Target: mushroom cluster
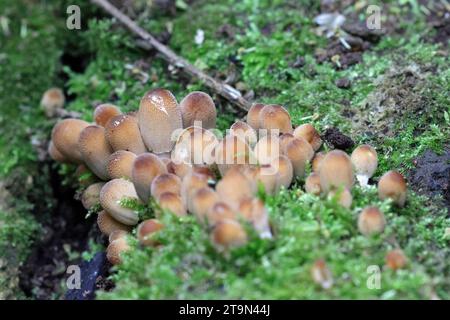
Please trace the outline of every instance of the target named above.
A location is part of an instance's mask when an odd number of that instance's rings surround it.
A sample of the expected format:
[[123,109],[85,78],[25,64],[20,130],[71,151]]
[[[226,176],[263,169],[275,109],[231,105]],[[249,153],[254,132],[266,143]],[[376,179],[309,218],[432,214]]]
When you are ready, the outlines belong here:
[[[86,188],[82,196],[83,205],[87,210],[100,203],[102,210],[98,215],[98,224],[100,231],[109,237],[110,243],[106,254],[113,264],[121,263],[120,253],[130,249],[125,237],[137,224],[137,237],[142,246],[159,246],[154,235],[165,226],[157,219],[140,221],[137,212],[121,205],[123,199],[131,199],[146,204],[152,199],[163,209],[178,216],[192,214],[204,226],[217,250],[224,251],[245,244],[248,240],[246,224],[252,227],[261,238],[273,238],[273,233],[267,209],[257,194],[261,190],[270,195],[290,186],[295,179],[304,180],[306,192],[336,199],[338,203],[347,208],[352,206],[352,188],[356,177],[362,187],[366,187],[377,168],[377,153],[373,147],[366,145],[358,146],[350,156],[340,150],[320,151],[323,139],[313,125],[307,123],[294,128],[288,111],[281,105],[254,104],[248,112],[246,121],[236,121],[223,137],[216,129],[216,108],[210,96],[202,92],[191,92],[178,103],[172,92],[164,89],[149,90],[142,98],[138,111],[123,113],[117,105],[101,104],[94,111],[95,124],[77,119],[63,119],[54,126],[48,152],[55,161],[78,164],[90,170],[99,180]],[[389,171],[379,181],[379,195],[381,199],[391,198],[400,206],[404,205],[406,197],[406,182],[398,172]],[[385,224],[384,216],[377,207],[363,209],[358,221],[359,230],[365,235],[381,232]],[[310,163],[313,172],[305,177]]]

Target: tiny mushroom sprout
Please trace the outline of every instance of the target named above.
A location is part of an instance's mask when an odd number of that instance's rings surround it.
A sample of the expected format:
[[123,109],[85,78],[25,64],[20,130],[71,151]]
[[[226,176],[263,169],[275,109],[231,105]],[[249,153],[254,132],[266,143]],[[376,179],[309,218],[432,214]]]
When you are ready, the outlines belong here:
[[326,263],[323,259],[320,259],[316,260],[311,269],[311,275],[314,282],[319,285],[324,289],[328,289],[331,288],[334,282],[332,275],[332,274]]
[[341,189],[333,189],[329,191],[328,196],[329,199],[334,199],[336,196],[337,203],[339,204],[343,207],[347,209],[350,209],[353,200],[351,192],[346,188]]
[[144,153],[138,156],[137,156],[133,164],[132,173],[132,181],[136,189],[136,191],[142,201],[146,202],[149,200],[151,193],[150,187],[152,182],[155,177],[162,173],[166,173],[167,169],[163,162],[155,155],[150,153]]
[[140,244],[143,246],[155,246],[159,244],[154,238],[156,233],[164,228],[164,226],[159,220],[155,219],[147,219],[149,220],[145,220],[139,224],[137,230],[136,234]]
[[131,226],[125,225],[119,222],[112,217],[107,211],[103,210],[102,211],[98,213],[97,219],[97,223],[100,231],[101,231],[101,233],[109,237],[111,233],[118,230],[128,232],[132,231],[131,230]]
[[137,156],[133,153],[128,151],[123,150],[119,150],[110,155],[108,159],[107,166],[107,170],[109,175],[111,179],[121,178],[125,178],[131,181],[132,175],[132,170],[134,162]]
[[230,128],[230,133],[238,137],[244,141],[250,146],[254,146],[256,144],[257,140],[257,135],[255,129],[254,129],[248,124],[242,121],[236,121]]
[[163,210],[167,210],[176,215],[182,217],[180,216],[185,216],[187,213],[186,207],[180,195],[176,193],[170,192],[165,192],[160,195],[158,199],[158,203]]
[[221,251],[223,250],[225,251],[231,248],[243,246],[247,243],[247,235],[244,229],[240,223],[234,220],[225,219],[218,222],[214,227],[211,236],[213,244]]
[[81,200],[83,207],[87,210],[91,209],[93,206],[99,203],[100,192],[103,187],[105,183],[101,182],[99,182],[91,185],[86,188],[83,192],[81,196]]
[[123,236],[111,242],[110,243],[106,250],[107,254],[107,258],[110,263],[114,265],[122,264],[123,260],[122,254],[132,249],[131,248],[127,241],[126,236]]
[[105,127],[111,118],[121,114],[121,112],[119,108],[113,104],[105,103],[106,104],[101,104],[96,107],[94,111],[94,118],[95,122],[97,125]]
[[322,191],[326,193],[335,188],[344,187],[350,190],[352,188],[354,181],[354,177],[353,170],[350,158],[346,153],[340,150],[333,150],[328,153],[322,161],[319,172],[320,179]]
[[295,176],[303,178],[305,174],[306,165],[311,161],[314,155],[314,151],[310,144],[306,140],[302,138],[295,138],[290,142],[286,145],[286,149],[284,150],[284,154],[288,157],[292,164],[294,171]]
[[250,199],[248,198],[241,201],[239,205],[239,211],[242,216],[249,222],[250,222],[261,238],[272,238],[272,233],[270,225],[268,213],[266,208],[263,203],[260,199],[256,198]]
[[293,131],[291,120],[290,116],[286,109],[280,105],[266,105],[260,112],[260,128],[268,130],[267,134],[276,133],[292,133]]
[[204,188],[197,189],[193,196],[192,201],[193,212],[197,219],[201,222],[205,222],[207,214],[216,203],[219,202],[220,198],[217,192],[213,189],[209,187],[202,187]]
[[373,147],[369,145],[361,145],[354,150],[351,155],[351,160],[356,173],[356,177],[362,188],[368,186],[368,181],[373,175],[377,169],[378,161],[377,153]]
[[138,197],[135,189],[133,183],[127,180],[123,179],[113,179],[106,183],[101,190],[100,195],[100,203],[103,209],[107,211],[114,219],[126,225],[136,225],[138,222],[138,214],[131,209],[123,207],[120,202],[125,199],[132,199],[138,201]]
[[383,233],[386,223],[385,217],[383,213],[376,207],[367,207],[363,209],[358,218],[358,228],[361,234],[365,236],[370,236],[376,234]]
[[408,262],[407,258],[404,253],[401,249],[393,249],[395,250],[391,250],[385,255],[385,260],[387,267],[393,270],[396,270],[404,268],[407,264]]
[[252,198],[254,194],[254,188],[251,183],[243,173],[242,174],[238,167],[234,167],[228,171],[216,185],[216,190],[222,201],[230,206],[231,208],[236,209],[241,201],[248,198]]
[[310,194],[316,195],[320,195],[322,191],[321,189],[320,178],[319,174],[317,172],[313,172],[306,178],[305,183],[305,191]]
[[181,179],[177,176],[173,174],[169,173],[163,173],[154,178],[151,184],[151,194],[157,201],[162,193],[169,192],[179,195],[181,194]]
[[403,207],[406,201],[407,187],[406,181],[402,175],[396,171],[389,171],[383,175],[380,179],[378,185],[378,193],[381,200],[388,198],[392,199],[398,206]]
[[105,137],[105,131],[103,127],[96,125],[86,127],[80,134],[79,141],[79,148],[84,162],[94,174],[103,180],[107,180],[110,178],[107,170],[108,160],[113,151]]
[[322,140],[319,133],[317,131],[311,124],[303,124],[298,127],[294,130],[293,135],[297,138],[303,138],[310,144],[312,148],[316,151],[320,148],[322,144]]
[[216,128],[216,119],[217,113],[216,108],[214,102],[211,97],[207,94],[199,91],[195,91],[190,93],[180,101],[179,107],[181,111],[183,126],[185,128],[195,125],[200,126],[206,129]]
[[260,103],[254,103],[250,108],[247,114],[247,122],[253,129],[257,130],[261,128],[260,125],[260,114],[261,110],[265,107],[265,105]]
[[132,152],[138,155],[146,152],[147,150],[142,139],[138,124],[137,118],[133,116],[125,114],[121,114],[114,117],[109,120],[105,127],[106,131],[105,130],[106,137],[112,148],[116,151],[120,150],[124,150]]
[[139,127],[145,144],[147,148],[158,154],[161,153],[170,152],[174,144],[173,136],[177,130],[182,128],[182,121],[181,112],[176,100],[172,93],[170,91],[163,89],[155,89],[148,92],[141,98],[138,116]]
[[79,149],[78,144],[80,133],[90,124],[85,121],[76,119],[65,119],[58,122],[54,127],[52,131],[52,140],[55,146],[60,153],[67,159],[72,162],[79,163],[83,163],[83,158]]
[[59,110],[63,108],[65,103],[65,98],[64,94],[62,90],[58,88],[51,88],[46,91],[45,91],[43,95],[40,103],[44,111],[46,116],[50,118],[56,116],[58,111]]

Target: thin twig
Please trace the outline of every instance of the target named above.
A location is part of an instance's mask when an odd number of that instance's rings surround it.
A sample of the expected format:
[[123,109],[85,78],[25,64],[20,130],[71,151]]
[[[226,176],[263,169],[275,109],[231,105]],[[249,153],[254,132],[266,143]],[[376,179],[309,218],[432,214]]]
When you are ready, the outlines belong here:
[[242,110],[247,111],[251,104],[246,100],[238,90],[229,85],[217,80],[206,74],[191,64],[171,50],[171,49],[160,42],[152,35],[140,27],[131,19],[120,11],[106,0],[91,0],[91,2],[104,9],[109,14],[115,18],[132,32],[138,36],[150,46],[146,49],[152,48],[159,52],[168,63],[180,69],[190,76],[199,80],[206,86],[232,103]]

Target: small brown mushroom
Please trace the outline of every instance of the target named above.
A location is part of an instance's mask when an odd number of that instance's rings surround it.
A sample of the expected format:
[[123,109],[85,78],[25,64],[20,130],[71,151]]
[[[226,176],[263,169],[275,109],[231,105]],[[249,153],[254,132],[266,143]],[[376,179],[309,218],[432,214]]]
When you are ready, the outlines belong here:
[[358,228],[361,233],[366,236],[370,236],[376,234],[383,233],[386,223],[384,214],[376,207],[367,207],[363,209],[358,218]]
[[94,119],[97,125],[104,127],[106,126],[110,119],[116,116],[121,114],[121,112],[119,108],[113,104],[105,103],[106,104],[101,104],[96,107],[94,111]]
[[154,198],[158,200],[160,195],[166,192],[171,192],[178,195],[181,195],[181,179],[177,176],[173,174],[169,173],[162,173],[154,178],[151,184],[151,194]]
[[212,232],[211,237],[213,243],[216,247],[220,251],[238,247],[245,245],[248,241],[246,232],[239,222],[232,220],[222,220],[216,224]]
[[81,197],[81,201],[84,208],[87,210],[91,209],[93,206],[99,203],[99,199],[101,190],[105,184],[106,183],[100,182],[91,185],[86,188],[83,192]]
[[318,259],[320,260],[315,261],[314,265],[312,266],[311,273],[312,278],[316,284],[320,285],[323,289],[327,289],[331,288],[334,282],[332,274],[326,263],[323,259]]
[[396,171],[389,171],[383,175],[379,181],[378,186],[378,190],[379,198],[382,200],[389,198],[393,200],[398,206],[403,207],[406,201],[407,189],[406,181],[401,174]]
[[115,152],[108,158],[107,167],[107,172],[111,179],[121,178],[125,178],[131,181],[132,177],[132,170],[134,162],[137,156],[133,153],[128,151],[120,150]]
[[142,201],[147,202],[151,195],[151,189],[150,191],[151,184],[154,178],[160,174],[167,172],[167,168],[163,163],[156,155],[149,153],[143,153],[136,158],[133,164],[132,173],[132,181],[136,189],[136,191]]
[[362,188],[368,186],[368,180],[372,177],[375,172],[377,168],[378,163],[378,159],[377,154],[374,148],[369,145],[361,145],[354,150],[351,155],[351,160],[356,173],[356,177]]
[[247,143],[238,137],[233,135],[227,135],[223,140],[218,143],[215,149],[214,153],[215,157],[215,161],[222,176],[225,174],[227,170],[236,165],[244,164],[248,164],[255,160],[253,160],[251,150]]
[[320,148],[322,144],[322,140],[319,133],[317,131],[310,123],[301,125],[294,130],[293,135],[298,138],[304,138],[312,147],[314,151],[316,151]]
[[117,265],[123,263],[123,259],[122,254],[130,250],[131,248],[128,243],[126,237],[121,237],[111,242],[107,248],[106,253],[107,251],[107,258],[110,263],[114,265]]
[[351,192],[346,188],[341,189],[343,190],[335,189],[329,190],[328,197],[330,199],[336,198],[338,204],[345,208],[350,209],[353,200]]
[[69,161],[56,147],[52,141],[50,141],[47,150],[50,157],[52,159],[57,162],[62,163],[70,162]]
[[250,125],[245,122],[240,121],[236,121],[230,128],[230,134],[238,137],[242,140],[246,142],[250,147],[254,146],[257,142],[257,134],[255,130]]
[[291,162],[293,167],[295,176],[303,178],[305,174],[306,165],[311,161],[314,155],[314,151],[310,144],[306,140],[302,138],[296,138],[288,143],[284,152],[285,154]]
[[261,137],[257,143],[254,148],[254,155],[259,165],[265,165],[269,164],[282,154],[282,150],[280,150],[280,141],[278,136],[272,135],[268,135]]
[[214,226],[220,222],[220,221],[227,220],[236,220],[238,217],[237,213],[229,206],[225,203],[220,201],[216,202],[208,212],[206,216],[208,223],[210,226]]
[[105,136],[105,129],[102,127],[97,125],[93,125],[85,128],[80,134],[78,145],[82,156],[85,163],[96,176],[103,180],[107,180],[110,178],[107,170],[108,160],[113,151]]
[[265,107],[265,105],[260,103],[254,103],[250,108],[247,115],[247,122],[253,129],[257,130],[261,128],[260,125],[260,114],[261,110]]
[[305,191],[310,194],[316,195],[320,195],[322,191],[321,189],[320,178],[319,174],[317,172],[313,172],[306,178],[305,183]]
[[158,231],[163,230],[164,226],[159,220],[155,219],[149,219],[142,222],[141,222],[137,228],[137,232],[136,232],[139,243],[143,246],[156,246],[160,244],[154,239]]
[[120,201],[124,199],[132,199],[139,200],[135,189],[133,183],[124,179],[113,179],[105,184],[101,190],[100,195],[100,203],[103,208],[116,220],[126,225],[134,225],[138,223],[138,214],[134,211],[130,209],[121,206]]
[[56,148],[68,159],[72,162],[78,163],[82,163],[83,159],[80,151],[78,145],[80,133],[90,124],[82,120],[74,119],[65,119],[58,122],[54,127],[52,131],[52,136],[51,138]]
[[174,141],[173,137],[182,126],[182,120],[181,111],[174,96],[170,91],[162,89],[156,89],[146,92],[142,99],[141,99],[138,116],[138,121],[141,134],[144,142],[147,148],[158,154],[171,151],[174,145]]
[[196,191],[201,188],[208,187],[208,181],[210,177],[207,175],[195,172],[196,171],[192,171],[183,179],[181,189],[181,194],[183,201],[187,208],[189,212],[194,213],[193,202],[193,196]]
[[192,165],[188,163],[184,162],[177,163],[179,162],[172,160],[166,164],[167,172],[170,173],[177,175],[180,179],[183,179],[192,169]]
[[325,158],[326,153],[324,152],[317,152],[312,160],[312,171],[318,173],[319,171],[322,160]]
[[186,207],[180,195],[172,192],[164,192],[159,196],[158,201],[159,204],[162,209],[167,210],[178,216],[185,216],[187,213]]
[[241,201],[239,205],[239,210],[240,214],[244,217],[246,221],[250,222],[255,229],[258,233],[261,238],[272,238],[272,233],[269,221],[268,213],[266,208],[261,200],[257,198],[252,199],[248,198]]
[[408,263],[408,260],[404,253],[401,249],[396,249],[389,251],[386,255],[385,260],[387,267],[393,270],[403,269]]
[[129,233],[128,231],[120,230],[114,230],[109,234],[108,241],[110,243],[115,240],[116,240],[120,238],[125,238]]
[[286,156],[282,155],[281,155],[272,162],[272,166],[276,169],[276,183],[275,192],[277,192],[283,187],[287,189],[291,184],[293,179],[294,173],[293,167],[291,162]]
[[59,110],[63,108],[65,103],[65,98],[64,94],[62,90],[58,88],[49,88],[43,95],[41,101],[41,105],[44,110],[46,116],[50,118],[56,116],[58,111]]
[[[281,133],[292,133],[293,131],[290,115],[286,109],[280,105],[266,105],[260,112],[260,128],[268,130],[267,134],[275,133],[277,135]],[[261,130],[259,134],[264,134]]]
[[107,123],[105,127],[106,131],[105,130],[106,137],[112,148],[116,151],[120,150],[124,150],[132,152],[138,155],[147,152],[147,150],[142,139],[139,127],[137,118],[133,116],[124,114],[120,114],[110,119]]
[[280,151],[283,153],[284,153],[288,144],[295,139],[296,139],[293,134],[287,133],[283,133],[285,134],[281,134],[279,138],[280,147]]
[[113,231],[122,231],[127,232],[127,233],[131,231],[131,227],[123,224],[115,220],[107,211],[103,210],[102,211],[98,213],[97,219],[97,223],[100,231],[101,231],[101,233],[109,237]]
[[320,177],[321,187],[323,192],[328,193],[330,190],[342,187],[345,187],[350,190],[352,188],[354,181],[354,177],[353,170],[350,158],[346,153],[340,150],[333,150],[328,153],[322,161],[320,167],[319,173]]
[[245,199],[253,197],[255,189],[245,175],[241,173],[238,167],[234,167],[227,171],[223,178],[218,182],[216,186],[216,190],[222,201],[230,206],[231,208],[236,209],[238,208],[240,202]]
[[213,189],[209,187],[202,187],[204,188],[197,189],[192,198],[192,205],[194,214],[200,222],[205,222],[208,213],[217,202],[219,202],[220,198],[217,192]]
[[183,123],[183,127],[186,128],[192,126],[200,126],[206,129],[216,128],[216,108],[214,102],[211,97],[207,94],[203,92],[195,91],[190,93],[180,101],[179,109],[180,107]]

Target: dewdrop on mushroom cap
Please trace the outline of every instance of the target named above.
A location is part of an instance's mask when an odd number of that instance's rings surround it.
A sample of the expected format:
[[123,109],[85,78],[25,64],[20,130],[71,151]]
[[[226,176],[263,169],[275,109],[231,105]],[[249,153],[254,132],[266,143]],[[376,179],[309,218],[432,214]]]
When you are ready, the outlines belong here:
[[110,155],[107,162],[107,171],[111,179],[121,178],[125,178],[131,181],[132,175],[132,170],[134,162],[137,156],[133,153],[128,151],[123,150],[119,150]]
[[182,128],[182,121],[181,112],[176,100],[172,93],[170,91],[163,89],[155,89],[147,92],[142,98],[140,104],[138,116],[138,121],[141,134],[144,142],[147,148],[158,154],[159,153],[169,152],[172,150],[174,143],[172,135],[178,130]]
[[398,206],[403,207],[406,201],[407,189],[406,181],[401,174],[395,171],[389,171],[382,176],[379,181],[378,186],[378,190],[379,198],[382,200],[389,198],[393,200]]
[[154,178],[160,174],[167,172],[167,168],[159,158],[155,155],[151,153],[144,153],[138,156],[137,156],[133,164],[132,173],[132,181],[136,189],[136,191],[142,201],[146,202],[149,200],[151,193],[150,187],[152,182]]
[[214,103],[211,97],[207,94],[203,92],[195,91],[190,93],[180,101],[179,107],[181,111],[183,126],[185,128],[193,126],[196,121],[201,127],[208,129],[216,128],[216,108]]
[[378,159],[377,154],[374,148],[369,145],[361,145],[354,150],[351,155],[351,160],[356,173],[356,177],[358,181],[362,187],[366,187],[368,184],[368,180],[372,177],[375,172],[377,168],[378,163]]
[[52,131],[52,136],[51,138],[55,146],[60,153],[65,157],[72,162],[79,163],[83,163],[83,158],[79,149],[78,144],[80,133],[90,124],[85,121],[76,119],[65,119],[58,122],[54,127]]
[[79,141],[79,148],[84,161],[94,174],[103,180],[108,180],[110,177],[107,170],[108,160],[113,151],[105,136],[105,130],[103,127],[96,125],[86,127],[80,134]]
[[105,104],[101,104],[96,107],[94,111],[94,119],[97,125],[105,127],[107,123],[108,123],[110,119],[120,114],[122,114],[121,113],[120,109],[116,106],[112,104],[107,103]]
[[138,201],[138,197],[135,189],[133,183],[127,180],[123,179],[113,179],[105,184],[101,190],[100,195],[100,203],[103,209],[104,209],[116,220],[126,225],[134,225],[138,223],[138,214],[134,210],[121,206],[120,202],[125,199],[129,199]]
[[353,187],[354,179],[353,170],[350,158],[346,153],[340,150],[333,150],[328,153],[322,161],[319,172],[320,179],[322,191],[326,193],[335,188],[344,187],[348,188],[349,190]]
[[303,138],[310,144],[314,151],[316,151],[320,148],[322,144],[322,140],[319,133],[317,131],[311,124],[303,124],[298,127],[294,130],[293,135],[298,138]]
[[105,127],[106,131],[105,130],[106,137],[112,148],[116,151],[120,150],[124,150],[132,152],[138,155],[147,152],[147,150],[142,139],[139,127],[137,117],[125,114],[121,114],[116,116],[115,116],[108,121]]

